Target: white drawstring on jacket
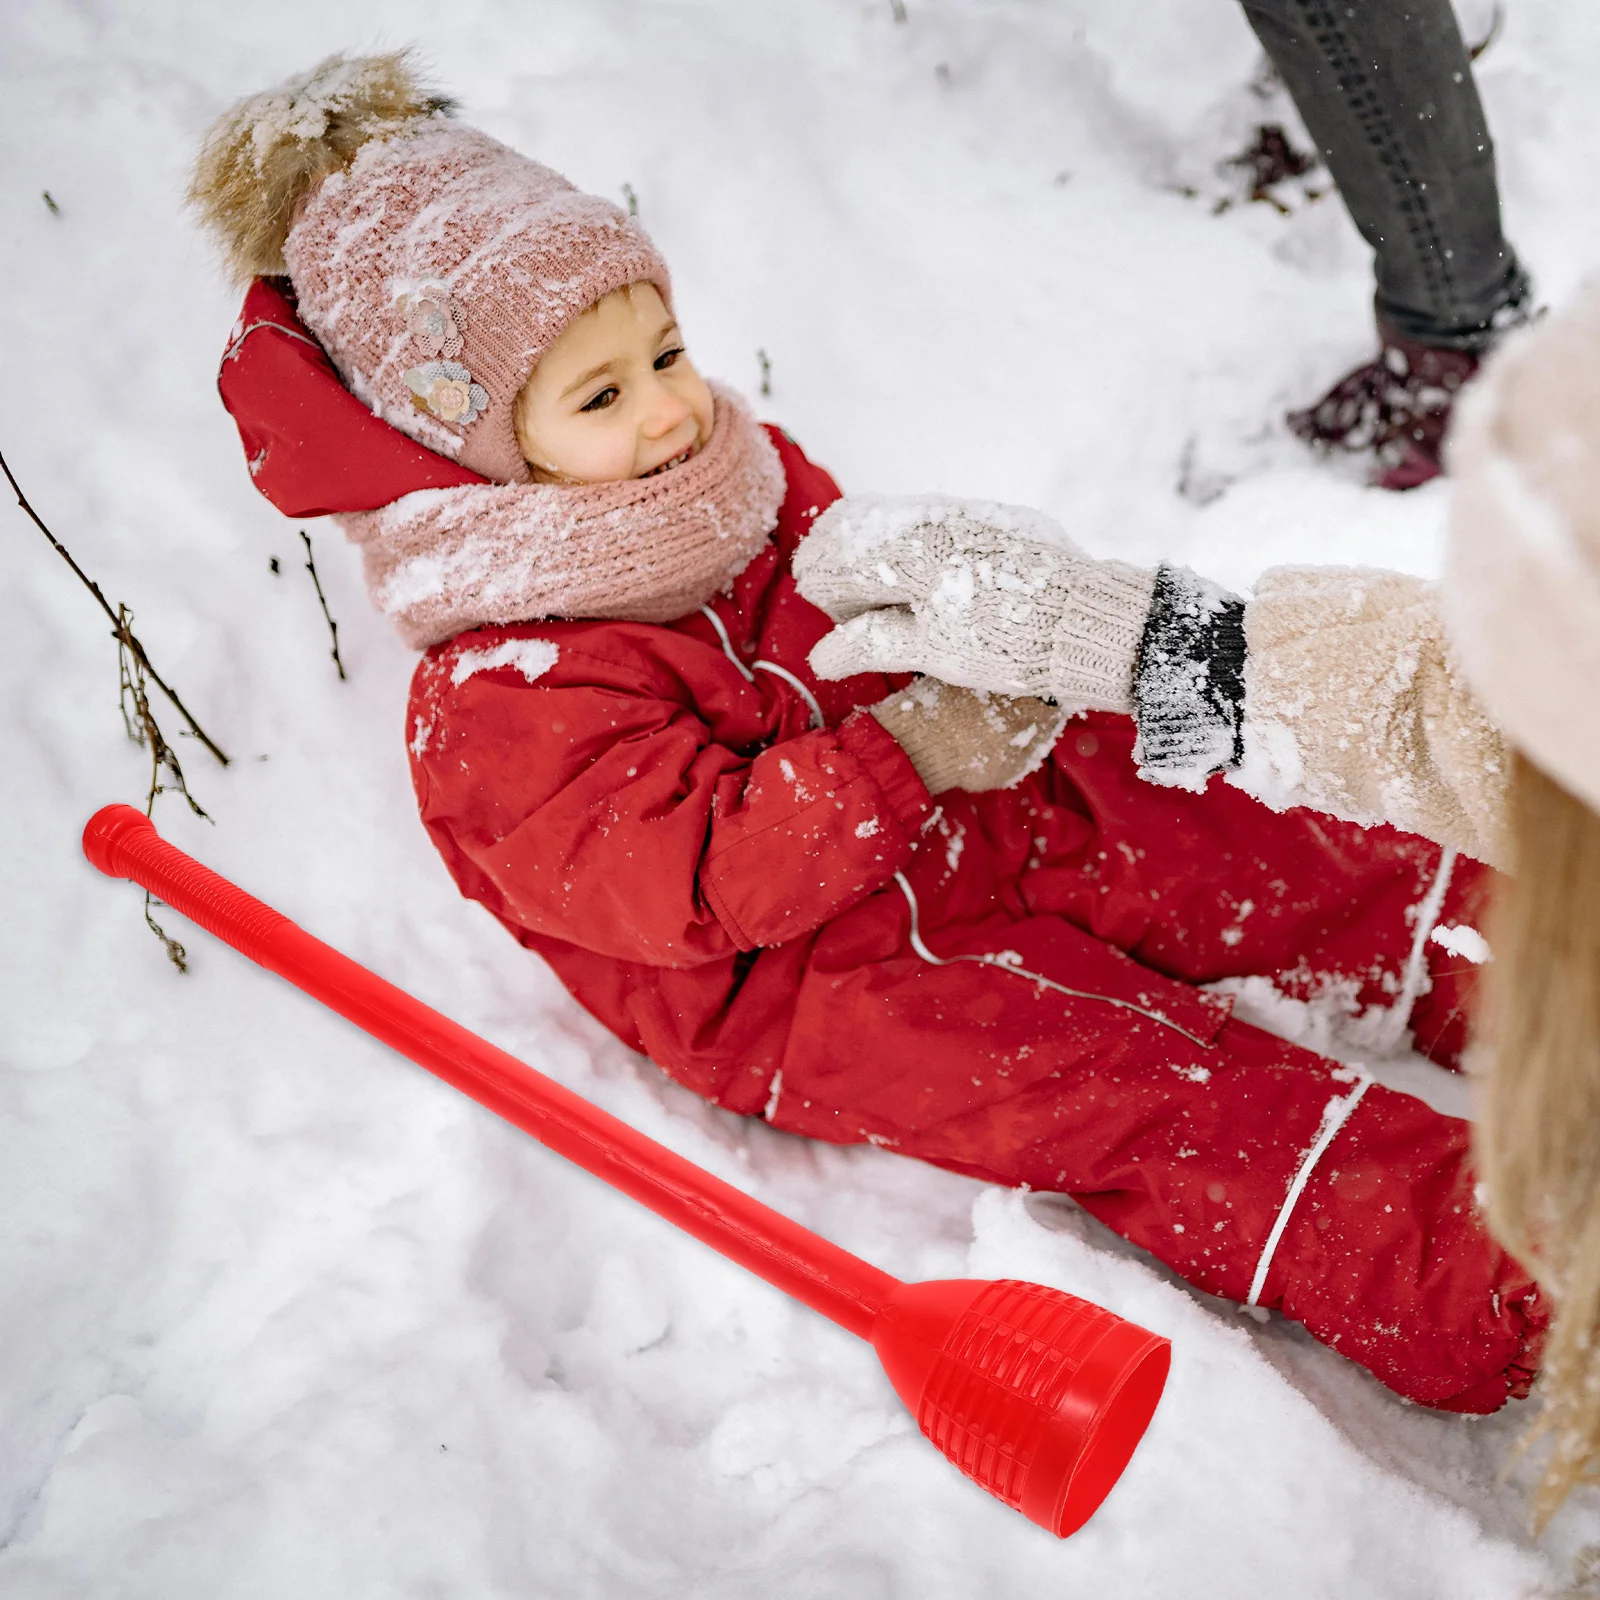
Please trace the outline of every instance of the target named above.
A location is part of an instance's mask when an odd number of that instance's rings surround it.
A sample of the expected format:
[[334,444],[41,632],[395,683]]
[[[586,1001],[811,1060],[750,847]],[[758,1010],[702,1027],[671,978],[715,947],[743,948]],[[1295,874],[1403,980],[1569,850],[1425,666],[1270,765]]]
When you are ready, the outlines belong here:
[[702,604],[699,609],[711,622],[719,638],[724,653],[747,681],[754,683],[754,669],[768,672],[787,682],[802,698],[809,708],[812,729],[822,729],[826,724],[826,719],[814,694],[796,674],[778,664],[765,659],[758,659],[747,668],[735,651],[723,620],[708,604]]
[[910,908],[910,944],[916,953],[931,964],[941,966],[964,961],[980,963],[1018,976],[1038,985],[1071,997],[1103,1003],[1138,1014],[1174,1031],[1204,1049],[1213,1048],[1208,1042],[1161,1013],[1126,1000],[1098,993],[1071,988],[995,953],[965,953],[943,958],[934,954],[921,937],[919,906],[915,893],[904,874],[897,871],[894,876]]

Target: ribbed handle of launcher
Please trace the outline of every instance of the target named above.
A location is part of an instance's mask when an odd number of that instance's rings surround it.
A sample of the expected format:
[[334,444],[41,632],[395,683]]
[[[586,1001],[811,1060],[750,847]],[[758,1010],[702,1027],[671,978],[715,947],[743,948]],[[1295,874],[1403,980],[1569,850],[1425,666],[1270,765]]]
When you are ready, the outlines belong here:
[[166,904],[256,962],[270,967],[276,948],[275,935],[293,926],[292,921],[165,841],[147,816],[127,804],[112,804],[94,813],[84,829],[83,849],[90,862],[109,877],[134,879]]

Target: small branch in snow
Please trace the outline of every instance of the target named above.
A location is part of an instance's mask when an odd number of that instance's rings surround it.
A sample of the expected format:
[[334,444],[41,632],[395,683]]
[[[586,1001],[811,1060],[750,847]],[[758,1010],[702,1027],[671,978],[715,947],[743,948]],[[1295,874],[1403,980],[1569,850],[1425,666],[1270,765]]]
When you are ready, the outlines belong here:
[[62,215],[61,209],[49,191],[45,189],[41,195],[44,203],[53,216],[58,217]]
[[771,397],[771,364],[765,349],[757,349],[756,355],[761,374],[759,393],[763,398]]
[[630,217],[637,217],[639,213],[637,195],[630,183],[624,182],[620,187],[627,206]]
[[169,960],[181,973],[188,973],[186,949],[181,943],[168,934],[152,915],[152,906],[161,902],[155,901],[151,892],[146,890],[144,904],[144,918],[149,928],[162,944]]
[[[97,601],[112,622],[118,649],[119,706],[128,737],[148,751],[151,765],[144,812],[150,816],[157,796],[166,791],[181,794],[195,815],[212,820],[188,790],[179,758],[164,736],[150,705],[149,684],[155,684],[183,717],[190,730],[223,766],[230,760],[198,724],[174,690],[155,671],[144,648],[132,629],[133,614],[120,602],[114,609],[102,592],[40,518],[23,493],[2,454],[0,468],[16,496],[18,504]],[[145,921],[162,944],[169,960],[182,972],[188,971],[185,948],[162,928],[152,914],[152,906],[160,903],[146,890],[144,908]]]
[[315,566],[311,540],[304,529],[299,529],[299,534],[304,544],[308,558],[305,567],[311,576],[319,603],[330,631],[332,645],[330,654],[336,666],[340,680],[345,681],[347,677],[339,651],[337,636],[337,625],[331,615]]
[[[188,791],[178,756],[166,741],[150,707],[145,662],[130,649],[132,613],[124,606],[118,605],[118,625],[119,705],[128,739],[148,750],[151,758],[151,773],[146,802],[146,815],[151,814],[156,796],[163,792],[181,793],[193,813],[210,821],[209,816]],[[172,781],[163,782],[163,773]]]
[[86,574],[63,544],[55,537],[26,498],[4,458],[0,452],[0,469],[9,484],[21,508],[92,595],[113,624],[113,635],[132,662],[136,662],[142,676],[155,684],[183,718],[191,732],[223,766],[229,765],[229,758],[201,727],[177,694],[155,670],[143,646],[127,625],[132,616],[121,606],[113,608],[97,584]]
[[[166,741],[149,705],[146,663],[129,649],[132,616],[123,605],[118,606],[119,704],[128,738],[150,751],[151,767],[145,807],[146,816],[151,815],[156,797],[163,792],[179,792],[196,815],[212,820],[188,790],[178,757]],[[188,971],[184,946],[165,932],[152,916],[153,895],[146,889],[143,915],[148,926],[161,942],[168,957],[181,973]]]
[[904,0],[890,0],[890,7],[893,20],[897,23],[905,23],[908,19]]

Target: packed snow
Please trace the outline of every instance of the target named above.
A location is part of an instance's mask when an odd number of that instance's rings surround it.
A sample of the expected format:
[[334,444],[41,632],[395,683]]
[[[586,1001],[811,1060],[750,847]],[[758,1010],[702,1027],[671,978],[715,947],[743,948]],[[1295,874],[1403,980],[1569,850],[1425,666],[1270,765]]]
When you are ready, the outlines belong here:
[[535,682],[553,667],[559,658],[559,647],[549,640],[534,638],[530,639],[509,639],[492,648],[461,650],[451,671],[451,682],[457,686],[476,674],[505,667],[513,667],[529,682]]
[[[417,821],[405,763],[408,654],[366,602],[354,552],[310,525],[350,680],[339,682],[295,529],[255,494],[213,379],[238,304],[179,204],[198,136],[223,105],[340,50],[419,42],[468,117],[600,193],[636,201],[674,270],[678,306],[698,363],[758,401],[849,488],[1036,506],[1089,551],[1184,561],[1233,586],[1282,559],[1436,568],[1444,491],[1371,492],[1358,465],[1311,460],[1280,421],[1370,349],[1368,256],[1334,199],[1229,207],[1217,164],[1284,108],[1252,87],[1260,57],[1237,6],[1215,0],[906,0],[903,23],[888,0],[511,0],[359,7],[351,0],[280,0],[268,10],[155,0],[42,0],[10,10],[0,65],[4,387],[0,445],[41,514],[135,624],[159,667],[234,759],[224,771],[191,739],[178,749],[212,826],[163,796],[156,818],[168,835],[335,945],[690,1157],[900,1276],[1016,1275],[1072,1289],[1172,1338],[1173,1378],[1147,1438],[1103,1511],[1063,1544],[987,1498],[920,1439],[865,1347],[564,1164],[168,912],[192,966],[180,976],[143,926],[141,896],[84,864],[77,834],[98,804],[144,797],[146,759],[123,738],[106,620],[21,513],[6,512],[0,605],[5,851],[0,1013],[0,1592],[10,1600],[389,1600],[393,1597],[982,1597],[1033,1594],[1234,1600],[1242,1594],[1457,1600],[1563,1594],[1600,1562],[1600,1499],[1584,1494],[1535,1542],[1519,1487],[1496,1476],[1530,1409],[1475,1423],[1411,1408],[1277,1318],[1259,1320],[1186,1290],[1058,1197],[997,1192],[874,1149],[816,1147],[708,1109],[610,1038],[480,909],[459,899]],[[1553,303],[1600,261],[1600,215],[1587,198],[1600,156],[1600,18],[1566,0],[1506,0],[1506,29],[1480,65],[1514,238]],[[1382,1074],[1461,1109],[1465,1086],[1418,1061]]]
[[[1058,522],[1034,508],[937,494],[889,495],[870,494],[853,495],[847,516],[841,511],[826,511],[818,521],[819,530],[838,527],[839,556],[858,560],[893,542],[914,541],[919,530],[952,522],[963,532],[998,528],[1047,545],[1073,550],[1075,545]],[[890,589],[898,585],[899,577],[886,561],[875,569]]]
[[1478,930],[1464,924],[1435,927],[1430,934],[1430,939],[1452,954],[1480,965],[1491,959],[1491,951],[1487,941]]

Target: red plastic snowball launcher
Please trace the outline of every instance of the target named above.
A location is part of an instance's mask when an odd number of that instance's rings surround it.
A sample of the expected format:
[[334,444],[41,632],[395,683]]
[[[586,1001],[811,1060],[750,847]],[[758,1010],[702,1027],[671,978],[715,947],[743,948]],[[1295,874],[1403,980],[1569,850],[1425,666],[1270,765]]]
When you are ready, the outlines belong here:
[[128,805],[111,805],[91,817],[82,840],[87,859],[108,876],[130,878],[207,930],[567,1158],[871,1344],[896,1390],[927,1437],[971,1479],[1036,1523],[1065,1538],[1084,1524],[1116,1484],[1155,1411],[1170,1364],[1170,1342],[1070,1294],[1026,1282],[957,1280],[904,1283],[821,1238],[648,1138],[368,971],[165,841],[145,815]]

